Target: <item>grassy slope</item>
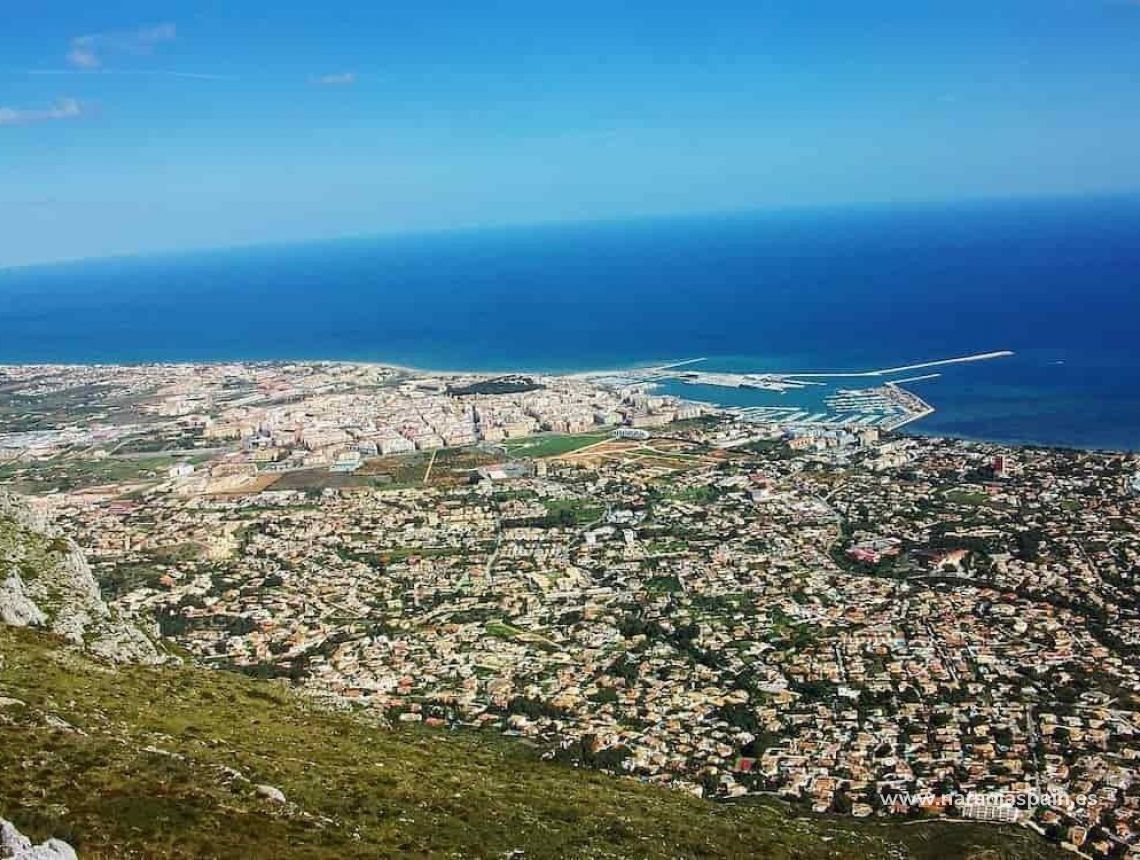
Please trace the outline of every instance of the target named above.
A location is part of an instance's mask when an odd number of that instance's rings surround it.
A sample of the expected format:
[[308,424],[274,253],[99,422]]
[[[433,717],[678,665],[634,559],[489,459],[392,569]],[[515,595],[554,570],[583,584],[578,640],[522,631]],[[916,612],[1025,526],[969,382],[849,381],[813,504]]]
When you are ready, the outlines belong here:
[[[135,668],[112,670],[66,650],[46,635],[0,626],[0,695],[23,700],[23,705],[0,705],[0,812],[38,840],[53,835],[71,840],[83,857],[503,857],[519,849],[528,857],[1002,857],[1045,857],[1046,845],[1028,832],[957,824],[901,826],[799,818],[771,806],[717,805],[634,782],[537,761],[525,746],[469,732],[373,728],[346,714],[323,711],[277,686],[222,672],[188,668]],[[281,787],[290,802],[283,807],[258,797],[249,783],[227,777],[222,767],[236,768],[251,780]],[[51,726],[48,716],[64,719],[80,732]]]

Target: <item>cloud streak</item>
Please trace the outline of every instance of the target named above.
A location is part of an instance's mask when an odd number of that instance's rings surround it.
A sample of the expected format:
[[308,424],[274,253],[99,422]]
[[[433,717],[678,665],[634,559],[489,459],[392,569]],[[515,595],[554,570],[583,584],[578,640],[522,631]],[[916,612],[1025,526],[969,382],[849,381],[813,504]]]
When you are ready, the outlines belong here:
[[354,84],[357,78],[355,72],[343,72],[345,73],[328,74],[316,77],[312,79],[314,83],[325,86],[346,86]]
[[71,68],[43,68],[18,71],[12,73],[34,76],[60,76],[91,75],[147,77],[165,77],[212,81],[226,81],[237,80],[237,76],[220,74],[157,69],[116,69],[98,68],[87,70],[83,70]]
[[38,123],[76,118],[82,116],[84,112],[84,108],[78,100],[71,98],[61,98],[48,108],[32,109],[25,109],[0,106],[0,126],[7,126],[26,125]]
[[133,30],[86,34],[74,37],[71,41],[66,58],[69,64],[77,70],[94,70],[102,67],[105,57],[109,55],[150,55],[156,45],[172,41],[177,37],[176,26],[172,23],[163,23]]

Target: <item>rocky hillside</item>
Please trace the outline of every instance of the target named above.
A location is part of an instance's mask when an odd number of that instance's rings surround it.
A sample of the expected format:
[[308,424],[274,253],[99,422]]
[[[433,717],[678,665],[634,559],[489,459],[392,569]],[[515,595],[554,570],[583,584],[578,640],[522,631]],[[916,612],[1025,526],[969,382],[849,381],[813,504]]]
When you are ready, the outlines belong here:
[[1045,842],[1029,831],[958,823],[904,826],[839,818],[807,818],[780,804],[714,804],[685,794],[539,760],[534,751],[505,739],[472,732],[371,726],[350,713],[324,711],[276,684],[220,671],[179,666],[109,666],[31,629],[0,626],[0,813],[37,844],[53,836],[74,846],[80,858],[180,857],[366,858],[389,857],[538,858],[738,858],[1026,858],[1054,856]]
[[39,627],[56,634],[74,645],[113,662],[152,663],[160,661],[161,655],[151,640],[134,625],[119,619],[101,597],[99,587],[84,556],[78,547],[20,498],[0,490],[0,622],[8,625]]

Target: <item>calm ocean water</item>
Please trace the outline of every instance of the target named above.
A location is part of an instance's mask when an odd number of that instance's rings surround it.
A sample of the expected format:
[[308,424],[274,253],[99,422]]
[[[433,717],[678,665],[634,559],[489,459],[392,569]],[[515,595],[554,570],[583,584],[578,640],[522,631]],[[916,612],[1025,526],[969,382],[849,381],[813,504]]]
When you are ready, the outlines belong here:
[[[912,430],[1009,441],[1137,450],[1140,442],[1140,198],[778,213],[366,239],[0,270],[0,362],[66,361],[70,362],[304,358],[381,360],[432,368],[580,370],[707,356],[706,369],[819,371],[879,367],[1000,349],[1016,350],[1015,358],[944,368],[942,377],[914,386],[939,411]],[[741,393],[716,389],[717,400],[732,401]]]

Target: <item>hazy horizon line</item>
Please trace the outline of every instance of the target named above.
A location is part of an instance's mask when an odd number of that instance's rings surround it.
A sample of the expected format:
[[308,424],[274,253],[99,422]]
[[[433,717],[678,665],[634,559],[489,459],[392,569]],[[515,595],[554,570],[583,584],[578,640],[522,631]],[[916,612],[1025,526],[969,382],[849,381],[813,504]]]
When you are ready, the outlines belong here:
[[29,270],[81,265],[145,260],[192,255],[293,247],[374,239],[425,238],[594,225],[648,224],[712,218],[734,218],[755,215],[794,213],[835,213],[845,211],[877,211],[893,209],[946,209],[960,206],[1003,205],[1030,203],[1129,200],[1140,200],[1140,188],[1120,191],[1102,190],[1091,191],[968,196],[953,198],[916,198],[869,200],[826,203],[812,202],[799,203],[791,202],[706,209],[632,213],[597,217],[573,217],[476,223],[460,223],[445,226],[395,227],[285,239],[263,239],[225,244],[198,245],[182,248],[174,247],[38,260],[10,265],[0,264],[0,274]]

